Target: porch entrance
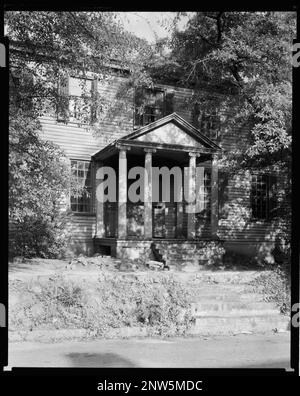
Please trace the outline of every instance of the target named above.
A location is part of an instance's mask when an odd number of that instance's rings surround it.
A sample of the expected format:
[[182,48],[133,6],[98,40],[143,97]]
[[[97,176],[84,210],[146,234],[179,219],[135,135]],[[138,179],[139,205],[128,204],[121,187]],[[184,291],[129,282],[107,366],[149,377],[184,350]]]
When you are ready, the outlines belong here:
[[153,210],[152,214],[153,220],[153,238],[165,238],[166,231],[165,228],[165,204],[163,203],[156,203],[158,204],[153,204]]
[[[93,156],[100,175],[96,179],[96,189],[100,191],[100,196],[104,195],[103,184],[105,177],[102,172],[103,166],[112,170],[112,179],[116,186],[109,204],[104,204],[100,200],[96,200],[96,239],[102,239],[116,238],[118,242],[127,241],[132,239],[142,241],[146,244],[153,239],[164,239],[168,240],[177,239],[189,240],[216,237],[218,222],[218,181],[217,156],[220,148],[183,119],[174,113],[119,139],[108,145]],[[145,178],[139,186],[138,168],[142,169]],[[157,169],[160,173],[160,180],[157,184]],[[168,190],[171,195],[166,197]]]
[[[176,203],[170,203],[160,202],[158,203],[153,203],[152,210],[152,237],[161,239],[166,238],[174,239],[175,238],[184,236],[179,231],[185,229],[184,224],[179,224],[177,214],[178,209]],[[131,204],[127,203],[127,234],[129,238],[143,239],[144,235],[144,207],[140,204]],[[105,238],[113,238],[117,237],[117,211],[116,204],[106,202],[105,207],[104,214],[104,220]],[[183,216],[181,216],[181,217],[183,221]]]

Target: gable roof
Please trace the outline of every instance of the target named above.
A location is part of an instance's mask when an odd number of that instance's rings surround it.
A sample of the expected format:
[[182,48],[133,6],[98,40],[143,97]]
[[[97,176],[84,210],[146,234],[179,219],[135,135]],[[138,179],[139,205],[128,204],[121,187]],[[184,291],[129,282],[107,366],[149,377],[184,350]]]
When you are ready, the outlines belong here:
[[211,154],[221,151],[220,147],[210,139],[204,135],[192,125],[175,113],[173,113],[152,123],[140,128],[129,134],[115,140],[99,151],[91,155],[93,159],[104,159],[118,153],[118,147],[123,146],[135,147],[136,149],[147,148],[155,148],[161,150],[180,152],[194,152]]
[[[122,137],[122,141],[126,140],[129,141],[136,140],[143,141],[147,141],[146,136],[151,134],[151,132],[161,128],[167,124],[172,124],[176,126],[180,130],[184,132],[187,136],[191,138],[201,146],[212,150],[217,151],[222,149],[214,142],[202,133],[191,124],[185,120],[176,113],[173,113],[152,123],[138,129],[132,133]],[[179,143],[183,146],[185,144]],[[191,146],[188,143],[187,146]]]

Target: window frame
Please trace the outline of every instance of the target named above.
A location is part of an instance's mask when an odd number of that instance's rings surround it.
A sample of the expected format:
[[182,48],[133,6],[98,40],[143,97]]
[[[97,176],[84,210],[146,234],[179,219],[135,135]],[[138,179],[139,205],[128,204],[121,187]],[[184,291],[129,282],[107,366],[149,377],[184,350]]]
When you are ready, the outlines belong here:
[[[210,109],[204,104],[200,102],[195,102],[193,112],[194,126],[202,133],[207,137],[212,140],[219,140],[220,136],[220,123],[221,125],[220,116],[218,113],[217,108],[212,108]],[[207,125],[215,123],[216,126],[213,128]],[[206,126],[203,126],[204,122],[205,122]],[[209,118],[205,121],[204,118]]]
[[[74,75],[75,74],[62,73],[59,80],[58,85],[58,102],[56,112],[56,120],[60,125],[61,123],[68,124],[74,124],[87,126],[93,124],[93,102],[94,98],[93,87],[93,82],[95,78],[89,76],[81,77]],[[70,90],[70,85],[71,79],[91,81],[91,86],[90,95],[71,95]],[[78,97],[78,103],[82,99],[90,99],[87,107],[87,115],[86,120],[74,117],[71,111],[71,102]],[[62,87],[61,85],[65,78],[66,85]]]
[[[203,109],[205,110],[200,111],[201,116],[200,123],[200,131],[204,130],[203,131],[203,132],[206,136],[212,140],[218,140],[219,138],[219,134],[220,118],[218,114],[216,109],[212,109],[211,111],[207,111],[207,109]],[[215,127],[211,127],[211,126],[214,122]],[[205,122],[206,126],[204,128],[203,125]],[[207,120],[203,120],[203,118],[207,118]]]
[[[162,118],[166,115],[166,89],[159,87],[150,88],[146,87],[138,87],[136,88],[135,88],[133,101],[134,106],[133,123],[133,128],[136,129],[143,127],[152,123]],[[146,116],[150,117],[154,115],[153,114],[147,113],[145,111],[141,114],[137,114],[137,93],[138,89],[142,91],[142,100],[146,101],[147,100],[145,95],[144,92],[159,92],[163,94],[163,97],[161,109],[161,115],[157,117],[154,114],[155,119],[154,120],[149,122],[145,122],[145,118]],[[156,109],[160,107],[154,106],[150,106],[146,104],[145,103],[144,108],[149,107]],[[139,123],[136,122],[137,118],[138,116],[139,118]],[[142,122],[140,121],[142,118]]]
[[[69,75],[69,81],[68,112],[69,122],[78,124],[83,125],[91,125],[92,123],[92,118],[93,96],[93,78],[87,77],[80,77],[73,75]],[[70,92],[70,87],[71,79],[90,81],[91,83],[90,95],[72,95]],[[87,110],[88,116],[86,121],[83,119],[77,118],[73,116],[72,117],[71,108],[71,101],[76,99],[77,97],[78,99],[79,103],[81,99],[85,100],[88,99]]]
[[[76,161],[76,167],[77,165],[76,171],[87,171],[84,178],[86,184],[86,175],[90,172],[90,182],[87,188],[89,189],[90,197],[85,198],[90,201],[86,204],[77,202],[83,197],[74,197],[70,192],[69,201],[69,208],[73,215],[91,216],[95,216],[95,208],[94,185],[94,166],[93,161],[81,159],[71,158],[70,161],[71,172],[72,172],[73,164],[71,163]],[[89,163],[87,170],[84,165],[84,169],[78,169],[78,162]],[[89,210],[87,211],[78,211],[78,205],[86,205]],[[72,210],[72,205],[76,205],[76,210]],[[76,200],[76,202],[72,202],[72,198]],[[78,173],[76,177],[78,181]]]
[[[267,222],[273,219],[270,212],[270,201],[271,197],[270,190],[270,179],[271,175],[266,173],[264,174],[251,174],[250,197],[250,198],[251,221],[256,222],[258,221],[263,222]],[[262,193],[262,190],[257,191],[258,182],[261,188],[263,182],[266,185],[264,193],[263,191],[264,196],[257,196],[257,192]],[[253,200],[259,201],[259,206],[260,206],[259,210],[261,213],[258,213],[258,209],[253,209],[254,205]],[[254,178],[256,178],[255,184],[256,188],[256,193],[254,198],[253,188]],[[265,213],[264,217],[257,214],[262,214],[263,203],[265,200],[265,207],[264,211]],[[259,181],[257,180],[265,177],[265,181]]]

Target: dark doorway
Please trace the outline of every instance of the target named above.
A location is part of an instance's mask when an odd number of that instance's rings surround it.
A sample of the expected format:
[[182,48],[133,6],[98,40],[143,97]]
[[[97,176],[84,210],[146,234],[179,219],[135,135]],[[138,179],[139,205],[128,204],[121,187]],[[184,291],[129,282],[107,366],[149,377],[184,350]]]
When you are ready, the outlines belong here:
[[156,238],[165,238],[165,203],[157,203],[153,204],[153,237]]

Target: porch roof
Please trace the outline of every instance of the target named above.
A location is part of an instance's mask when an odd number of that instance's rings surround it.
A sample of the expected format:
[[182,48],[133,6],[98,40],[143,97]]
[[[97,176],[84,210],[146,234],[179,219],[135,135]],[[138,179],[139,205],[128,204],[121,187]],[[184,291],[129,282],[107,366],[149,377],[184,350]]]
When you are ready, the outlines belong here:
[[136,150],[146,148],[153,148],[157,150],[175,152],[193,152],[207,154],[213,154],[221,151],[220,147],[210,139],[176,113],[171,114],[145,126],[121,138],[114,141],[99,151],[93,154],[92,158],[96,160],[103,160],[117,153],[121,146],[131,147]]

